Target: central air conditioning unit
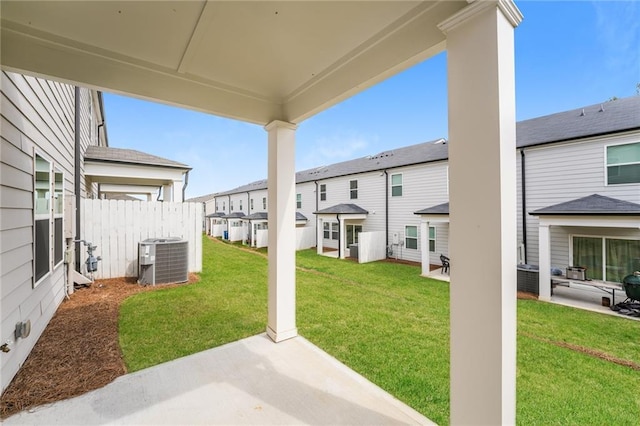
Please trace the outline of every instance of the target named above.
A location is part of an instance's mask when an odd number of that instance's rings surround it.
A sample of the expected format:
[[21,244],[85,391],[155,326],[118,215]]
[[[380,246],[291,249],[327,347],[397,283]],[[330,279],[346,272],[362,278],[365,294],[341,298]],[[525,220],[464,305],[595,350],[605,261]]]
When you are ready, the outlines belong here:
[[177,238],[151,238],[143,241],[139,243],[139,256],[138,279],[138,284],[147,284],[178,283],[188,281],[188,241]]

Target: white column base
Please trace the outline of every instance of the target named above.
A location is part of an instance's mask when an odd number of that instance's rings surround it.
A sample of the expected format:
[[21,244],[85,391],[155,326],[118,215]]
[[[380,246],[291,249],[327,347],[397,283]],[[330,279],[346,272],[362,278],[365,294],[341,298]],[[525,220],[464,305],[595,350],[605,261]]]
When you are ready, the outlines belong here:
[[290,339],[298,336],[298,332],[297,328],[292,329],[278,332],[274,331],[271,327],[267,326],[266,332],[268,336],[272,341],[276,343]]

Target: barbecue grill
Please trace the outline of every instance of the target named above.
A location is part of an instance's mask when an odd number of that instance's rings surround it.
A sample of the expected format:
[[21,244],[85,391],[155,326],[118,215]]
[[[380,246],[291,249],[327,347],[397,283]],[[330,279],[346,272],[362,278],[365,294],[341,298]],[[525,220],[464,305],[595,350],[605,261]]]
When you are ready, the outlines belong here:
[[623,278],[622,284],[626,294],[627,298],[626,302],[630,302],[634,300],[640,303],[640,272],[635,272]]

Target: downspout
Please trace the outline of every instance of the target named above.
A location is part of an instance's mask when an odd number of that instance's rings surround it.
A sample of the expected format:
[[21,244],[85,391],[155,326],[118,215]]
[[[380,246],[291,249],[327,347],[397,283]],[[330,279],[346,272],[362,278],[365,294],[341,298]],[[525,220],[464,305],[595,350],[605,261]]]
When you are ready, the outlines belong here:
[[250,211],[251,207],[250,198],[250,191],[247,191],[247,215],[251,214]]
[[228,195],[228,200],[229,214],[233,213],[232,212],[231,208],[231,204],[230,195]]
[[[75,144],[74,151],[74,175],[75,197],[76,210],[75,223],[76,230],[75,235],[75,240],[81,240],[81,155],[81,143],[80,120],[81,115],[80,106],[80,88],[76,86],[75,89],[75,114],[74,118],[75,122],[75,131],[74,140]],[[75,270],[80,272],[80,244],[79,242],[75,244]]]
[[385,244],[385,257],[388,257],[389,244],[388,240],[389,232],[389,212],[388,214],[389,206],[389,187],[388,189],[389,184],[388,173],[386,169],[384,170],[385,180],[385,239],[386,237]]
[[189,170],[187,170],[185,174],[184,184],[182,190],[182,201],[184,202],[186,198],[186,189],[188,185],[189,181]]
[[338,259],[342,258],[341,257],[341,247],[342,249],[341,240],[341,223],[340,218],[338,213],[336,216],[338,224]]
[[525,169],[525,154],[524,149],[520,149],[521,157],[521,186],[522,208],[522,239],[524,247],[524,263],[527,264],[527,235],[526,216],[527,218],[526,209],[526,200]]
[[[314,181],[315,187],[315,210],[317,213],[319,204],[318,198],[319,200],[318,187],[318,181],[316,180]],[[315,234],[316,246],[317,248],[318,242],[318,219],[319,219],[317,215],[315,215],[316,217],[316,230]]]
[[162,196],[163,185],[159,186],[159,190],[158,195],[156,201],[160,201],[160,197]]

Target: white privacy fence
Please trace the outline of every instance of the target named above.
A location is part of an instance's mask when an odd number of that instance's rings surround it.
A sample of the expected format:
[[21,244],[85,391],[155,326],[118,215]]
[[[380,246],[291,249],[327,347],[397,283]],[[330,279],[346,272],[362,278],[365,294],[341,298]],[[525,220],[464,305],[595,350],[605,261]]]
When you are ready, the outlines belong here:
[[381,260],[386,258],[386,234],[382,231],[376,231],[374,232],[362,232],[358,234],[358,240],[359,252],[358,259],[359,263],[366,263],[374,261]]
[[296,250],[301,250],[310,248],[316,245],[316,227],[305,226],[307,227],[296,227]]
[[[197,203],[184,203],[86,199],[82,201],[81,220],[81,238],[98,246],[95,255],[103,257],[94,276],[98,278],[132,277],[138,275],[138,243],[149,238],[177,237],[188,241],[189,261],[189,272],[200,272],[202,268],[202,206]],[[82,252],[80,258],[83,262],[86,257],[85,248],[81,245]]]

